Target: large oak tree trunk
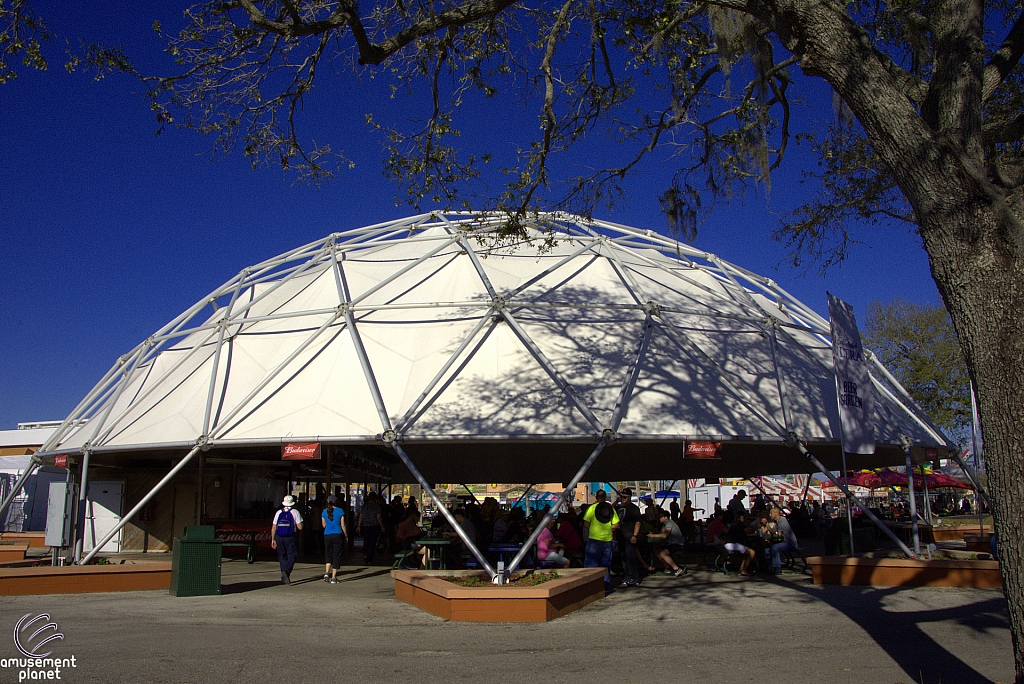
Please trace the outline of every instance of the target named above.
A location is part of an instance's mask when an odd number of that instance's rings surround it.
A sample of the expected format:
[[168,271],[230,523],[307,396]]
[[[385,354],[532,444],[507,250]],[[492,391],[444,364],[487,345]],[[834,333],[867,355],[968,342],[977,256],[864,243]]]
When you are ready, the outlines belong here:
[[737,10],[750,12],[773,28],[785,46],[799,57],[804,73],[826,79],[855,114],[874,150],[882,158],[916,214],[934,278],[950,312],[977,391],[1005,592],[1008,604],[1017,683],[1024,684],[1024,403],[1024,190],[997,183],[983,151],[982,130],[984,51],[984,0],[937,0],[931,24],[936,46],[934,74],[920,108],[907,96],[915,84],[899,77],[841,5],[822,0],[737,0]]
[[950,311],[977,388],[989,482],[992,497],[1004,588],[1008,604],[1016,668],[1016,682],[1024,682],[1024,533],[1024,271],[1014,248],[1001,237],[1014,234],[1014,225],[1003,225],[993,210],[980,201],[950,215],[921,220],[921,233],[930,257],[932,272]]

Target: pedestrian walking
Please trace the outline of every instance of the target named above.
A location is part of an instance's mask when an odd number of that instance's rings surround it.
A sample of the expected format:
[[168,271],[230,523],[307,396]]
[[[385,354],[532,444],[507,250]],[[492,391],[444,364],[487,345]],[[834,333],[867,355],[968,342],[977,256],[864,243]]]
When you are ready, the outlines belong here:
[[337,584],[337,572],[341,563],[344,540],[348,533],[344,511],[336,506],[337,498],[331,494],[327,499],[327,508],[321,513],[321,518],[324,534],[325,562],[326,560],[324,580],[332,584]]
[[271,533],[272,539],[271,546],[277,551],[281,572],[282,584],[291,584],[290,576],[298,556],[296,531],[301,531],[303,527],[303,519],[300,513],[295,509],[296,499],[290,495],[283,497],[282,509],[276,512],[273,520]]

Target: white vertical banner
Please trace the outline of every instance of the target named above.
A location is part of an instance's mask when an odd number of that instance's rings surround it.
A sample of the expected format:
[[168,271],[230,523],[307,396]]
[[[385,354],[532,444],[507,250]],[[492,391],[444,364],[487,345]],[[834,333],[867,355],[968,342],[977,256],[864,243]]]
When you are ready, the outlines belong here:
[[828,293],[828,301],[832,338],[832,348],[841,426],[843,449],[845,453],[873,454],[875,449],[873,388],[854,313],[850,305]]

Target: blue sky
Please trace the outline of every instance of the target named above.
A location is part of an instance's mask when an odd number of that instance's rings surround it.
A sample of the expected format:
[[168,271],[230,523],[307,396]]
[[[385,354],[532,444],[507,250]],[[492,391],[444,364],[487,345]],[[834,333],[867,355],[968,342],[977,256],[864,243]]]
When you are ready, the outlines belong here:
[[[85,74],[68,74],[63,68],[62,38],[123,42],[141,64],[161,68],[163,56],[150,28],[154,19],[174,20],[174,11],[109,1],[72,7],[51,2],[38,5],[60,38],[49,46],[50,71],[27,73],[0,88],[0,427],[13,428],[18,421],[62,419],[121,355],[242,268],[329,233],[415,213],[411,206],[394,204],[398,189],[381,176],[381,145],[363,122],[366,112],[417,115],[417,98],[388,100],[384,80],[341,76],[314,92],[303,129],[357,163],[320,188],[301,185],[277,168],[253,168],[240,154],[211,160],[209,140],[175,129],[156,137],[156,124],[137,83],[113,77],[95,83]],[[934,302],[938,298],[919,239],[905,227],[861,227],[850,258],[825,276],[788,267],[785,249],[769,236],[781,213],[796,205],[808,190],[796,182],[806,157],[796,154],[775,174],[770,198],[747,196],[715,211],[694,245],[771,278],[825,316],[827,290],[850,302],[862,320],[867,302],[900,296],[915,302]],[[535,133],[536,119],[502,102],[468,104],[460,112],[467,123],[466,145],[506,153]],[[662,156],[627,184],[629,202],[596,216],[665,233],[667,229],[657,199],[671,177],[671,166]],[[831,117],[827,91],[812,88],[800,110],[800,117]],[[593,148],[598,156],[610,144],[597,139]]]

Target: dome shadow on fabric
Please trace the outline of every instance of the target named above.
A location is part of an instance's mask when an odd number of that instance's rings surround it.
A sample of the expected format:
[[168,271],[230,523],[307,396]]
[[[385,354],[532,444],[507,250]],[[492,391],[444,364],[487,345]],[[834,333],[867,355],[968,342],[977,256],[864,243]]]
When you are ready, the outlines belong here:
[[[204,440],[213,450],[268,449],[285,442],[317,441],[323,444],[384,449],[392,433],[427,476],[439,481],[522,481],[531,467],[534,481],[566,481],[605,430],[614,430],[616,441],[594,466],[593,480],[808,471],[807,462],[785,443],[793,433],[831,466],[839,456],[839,428],[827,321],[768,279],[652,232],[561,214],[541,214],[523,223],[522,234],[505,236],[506,217],[496,214],[433,213],[337,233],[244,270],[122,357],[44,447],[43,454],[78,452],[86,446],[95,454],[187,449]],[[947,440],[875,361],[877,454],[850,458],[854,468],[901,462],[900,433],[922,448],[951,448]],[[690,438],[724,442],[722,461],[683,462],[682,443]]]

